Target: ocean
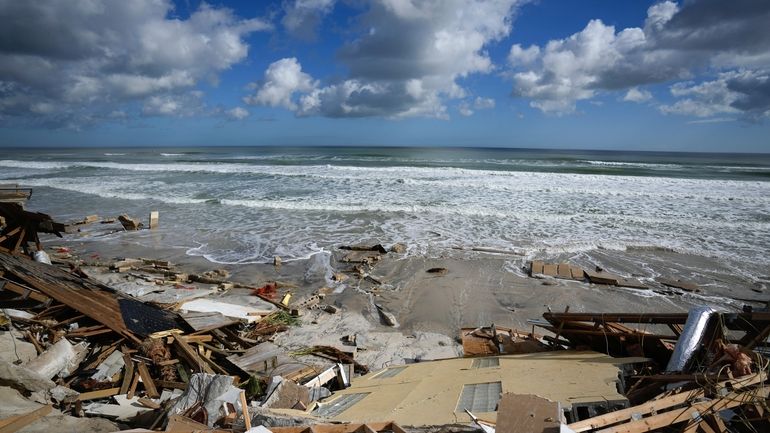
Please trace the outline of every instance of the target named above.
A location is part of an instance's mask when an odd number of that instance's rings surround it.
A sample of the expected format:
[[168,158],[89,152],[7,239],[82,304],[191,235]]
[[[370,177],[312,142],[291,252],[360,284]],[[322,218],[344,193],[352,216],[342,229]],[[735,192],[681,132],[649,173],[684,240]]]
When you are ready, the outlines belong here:
[[[154,237],[193,256],[203,256],[211,262],[233,264],[266,263],[277,255],[286,260],[307,258],[340,245],[364,242],[388,244],[399,242],[408,244],[408,253],[438,257],[460,249],[487,248],[514,251],[524,259],[573,256],[592,251],[668,251],[725,261],[747,278],[764,281],[770,273],[770,155],[527,150],[523,149],[313,147],[298,148],[260,147],[226,148],[202,148],[0,149],[0,183],[17,183],[35,189],[28,207],[51,214],[61,221],[82,219],[86,215],[115,216],[124,212],[145,219],[151,210],[160,210],[161,227]],[[115,233],[98,237],[97,242],[130,242],[151,244],[147,234]]]

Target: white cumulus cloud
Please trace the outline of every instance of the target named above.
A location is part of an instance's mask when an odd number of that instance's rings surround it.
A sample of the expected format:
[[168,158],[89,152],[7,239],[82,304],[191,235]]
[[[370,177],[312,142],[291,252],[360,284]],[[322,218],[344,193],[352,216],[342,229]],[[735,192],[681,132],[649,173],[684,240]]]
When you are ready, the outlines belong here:
[[[467,98],[467,93],[458,80],[473,74],[488,74],[496,69],[486,49],[490,43],[502,39],[510,33],[514,15],[524,0],[371,0],[366,2],[367,9],[355,19],[362,31],[347,42],[338,52],[338,57],[350,73],[345,77],[309,88],[313,80],[308,77],[305,86],[285,86],[276,88],[275,97],[257,94],[249,97],[248,102],[287,107],[302,116],[351,117],[379,116],[393,118],[418,116],[448,118],[446,100]],[[268,70],[260,91],[268,84]],[[301,70],[297,61],[296,70]]]
[[283,107],[292,110],[297,110],[297,105],[293,100],[294,94],[309,92],[316,88],[316,84],[310,75],[302,72],[301,66],[296,58],[285,58],[272,63],[265,72],[262,82],[251,83],[250,87],[258,89],[256,94],[245,97],[244,102],[254,105],[263,105],[277,107]]
[[722,73],[715,79],[698,83],[689,82],[677,83],[671,86],[671,92],[673,96],[679,99],[672,104],[662,105],[659,108],[663,113],[685,115],[703,118],[717,115],[741,113],[751,119],[758,120],[770,118],[770,72],[764,71],[751,71],[745,70]]
[[0,90],[0,114],[7,120],[40,122],[54,125],[96,119],[116,110],[131,112],[124,105],[137,101],[142,102],[144,115],[172,115],[176,113],[189,113],[188,109],[175,105],[202,81],[216,82],[218,73],[245,59],[250,49],[244,38],[252,32],[270,29],[270,24],[264,20],[239,18],[231,9],[214,7],[204,3],[186,19],[174,18],[174,5],[171,0],[94,1],[74,0],[70,1],[0,1],[0,82],[5,90]]
[[624,101],[633,102],[639,103],[648,101],[652,99],[652,94],[648,91],[634,87],[628,89],[628,90],[623,98]]
[[249,111],[241,107],[235,107],[226,111],[227,117],[233,120],[243,120],[249,116]]
[[[672,95],[683,100],[661,107],[662,112],[703,116],[719,113],[741,112],[747,116],[757,118],[765,98],[750,95],[762,94],[764,81],[755,78],[770,69],[770,2],[747,0],[722,1],[718,0],[689,0],[679,5],[671,1],[664,1],[650,6],[643,26],[619,30],[598,20],[591,20],[583,30],[563,39],[552,40],[541,47],[535,45],[525,49],[514,43],[509,54],[514,96],[530,99],[530,105],[545,112],[556,113],[574,112],[577,101],[592,99],[603,92],[626,91],[624,100],[638,102],[650,99],[651,95],[637,86],[690,79],[705,71],[720,76],[714,82],[674,87]],[[723,73],[748,74],[753,76],[742,81],[745,91],[725,90]],[[709,92],[714,98],[705,97],[704,92]],[[744,86],[756,86],[750,91]],[[734,87],[739,85],[736,80],[732,80]],[[736,97],[732,92],[743,93]]]

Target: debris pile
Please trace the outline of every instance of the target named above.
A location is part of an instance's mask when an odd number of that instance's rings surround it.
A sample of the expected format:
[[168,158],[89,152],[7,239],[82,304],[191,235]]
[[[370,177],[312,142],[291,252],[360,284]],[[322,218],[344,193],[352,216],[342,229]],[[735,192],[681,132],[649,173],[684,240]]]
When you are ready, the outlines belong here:
[[[0,394],[20,392],[25,398],[51,404],[25,412],[20,419],[31,422],[52,412],[80,417],[101,417],[137,428],[158,429],[191,422],[219,428],[249,430],[252,418],[261,411],[285,408],[304,409],[338,389],[349,386],[351,378],[369,370],[354,360],[355,352],[345,352],[333,347],[311,345],[301,352],[289,353],[270,342],[276,334],[300,323],[301,310],[319,304],[315,297],[294,303],[275,301],[279,284],[272,281],[257,288],[238,284],[239,293],[223,269],[196,275],[182,274],[168,261],[145,259],[120,259],[109,265],[113,272],[134,273],[161,288],[135,297],[88,277],[65,247],[55,250],[53,264],[30,260],[30,243],[38,244],[37,231],[62,226],[43,214],[32,213],[3,203],[5,220],[2,230],[6,240],[19,233],[13,248],[0,250],[0,340],[6,353],[0,363]],[[217,293],[216,297],[189,296],[179,299],[163,292],[187,291],[184,285],[191,284],[191,292]],[[216,286],[207,290],[198,288],[203,284]],[[0,408],[0,423],[6,414]]]
[[[546,312],[529,333],[495,325],[459,329],[465,357],[392,365],[375,372],[356,360],[356,334],[344,335],[340,347],[309,344],[290,351],[276,344],[276,335],[295,326],[311,326],[302,316],[309,309],[336,315],[339,307],[323,304],[323,290],[305,297],[297,296],[291,285],[272,280],[249,284],[233,281],[225,268],[196,274],[179,271],[170,261],[144,258],[118,258],[106,265],[114,274],[129,277],[131,285],[106,284],[90,277],[66,247],[53,248],[51,257],[44,256],[38,233],[66,234],[67,228],[100,220],[95,214],[70,225],[56,223],[46,214],[25,211],[17,202],[0,203],[0,431],[14,431],[33,424],[47,431],[112,431],[133,427],[133,431],[292,432],[401,432],[447,425],[454,431],[578,432],[625,433],[682,431],[712,433],[770,431],[767,342],[770,331],[770,310],[721,311],[705,307],[677,314]],[[383,283],[371,273],[385,254],[406,252],[406,246],[399,243],[388,249],[379,245],[342,247],[341,262],[349,267],[331,276],[331,280],[357,279],[359,289],[373,298]],[[630,279],[562,263],[531,262],[531,274],[617,285],[636,284]],[[373,302],[382,324],[398,328],[397,317],[382,304]],[[121,214],[121,225],[139,228],[140,222]],[[447,268],[425,269],[437,279],[448,274]],[[683,281],[661,282],[687,290]],[[272,266],[281,267],[282,260],[275,256]],[[149,226],[158,226],[156,212]]]

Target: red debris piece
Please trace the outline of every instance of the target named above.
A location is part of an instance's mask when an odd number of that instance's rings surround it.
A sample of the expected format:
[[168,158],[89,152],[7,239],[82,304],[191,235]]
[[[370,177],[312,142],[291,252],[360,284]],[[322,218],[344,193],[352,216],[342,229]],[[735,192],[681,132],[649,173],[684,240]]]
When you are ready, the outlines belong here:
[[265,285],[254,290],[255,295],[260,295],[272,299],[277,295],[277,286],[276,282],[266,283]]

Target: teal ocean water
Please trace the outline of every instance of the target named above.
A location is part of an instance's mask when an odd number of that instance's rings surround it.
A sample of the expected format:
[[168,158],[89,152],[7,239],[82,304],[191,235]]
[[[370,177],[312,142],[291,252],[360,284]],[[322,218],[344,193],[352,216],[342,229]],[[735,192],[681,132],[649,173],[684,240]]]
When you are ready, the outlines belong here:
[[[444,148],[211,148],[131,149],[0,149],[0,183],[17,183],[35,188],[30,206],[69,221],[88,214],[145,216],[151,209],[161,211],[163,241],[218,263],[249,263],[269,261],[276,254],[288,259],[304,258],[337,245],[362,241],[407,242],[410,254],[439,256],[456,247],[482,247],[521,251],[527,257],[601,249],[656,248],[748,263],[750,268],[767,268],[770,245],[770,155],[751,155]],[[143,236],[118,233],[100,238],[104,242],[129,239],[141,244]]]

